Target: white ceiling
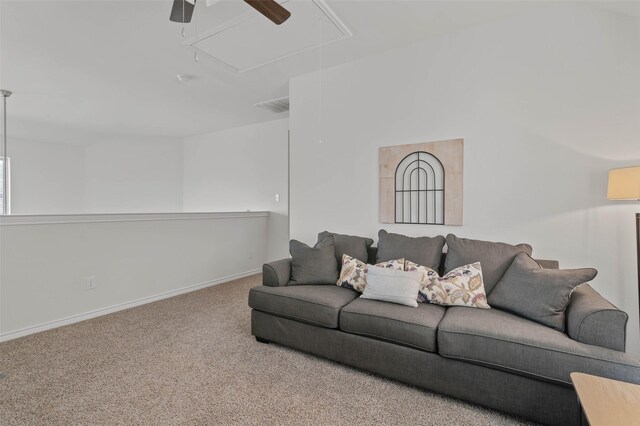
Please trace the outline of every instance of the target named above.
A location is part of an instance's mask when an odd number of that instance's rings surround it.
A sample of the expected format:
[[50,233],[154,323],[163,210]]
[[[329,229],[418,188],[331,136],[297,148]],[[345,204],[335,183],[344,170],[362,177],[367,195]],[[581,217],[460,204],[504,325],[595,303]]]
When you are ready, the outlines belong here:
[[[184,43],[195,36],[196,18],[188,25],[186,38],[181,38],[180,25],[168,21],[172,0],[81,0],[69,1],[47,0],[0,0],[0,87],[15,92],[9,100],[9,134],[15,137],[83,144],[99,138],[122,134],[133,135],[180,137],[270,120],[283,117],[254,107],[255,103],[287,95],[289,78],[324,67],[332,66],[433,36],[542,7],[542,3],[511,1],[326,0],[327,4],[353,33],[352,37],[239,74],[202,53],[195,63],[193,51]],[[256,19],[264,19],[241,0],[222,0],[209,8],[204,1],[199,2],[197,24],[200,33],[222,26],[244,14],[254,14]],[[248,32],[234,41],[239,48],[255,49],[256,43],[268,49],[262,38]],[[608,2],[620,12],[640,16],[638,2]],[[301,26],[301,37],[320,36],[319,27]],[[177,81],[177,74],[190,74],[194,79],[186,85]],[[292,2],[307,2],[311,0],[288,0]]]
[[285,25],[275,25],[260,14],[252,13],[249,8],[237,18],[209,30],[200,31],[197,36],[188,40],[187,44],[207,54],[236,72],[246,72],[300,53],[321,47],[352,36],[351,32],[335,15],[323,0],[303,1],[281,0],[291,14]]

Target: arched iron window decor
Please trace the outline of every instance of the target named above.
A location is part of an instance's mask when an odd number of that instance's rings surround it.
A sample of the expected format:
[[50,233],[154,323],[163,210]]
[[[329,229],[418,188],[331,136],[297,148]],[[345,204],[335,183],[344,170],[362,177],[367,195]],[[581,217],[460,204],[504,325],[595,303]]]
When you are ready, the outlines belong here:
[[443,166],[439,159],[430,153],[419,151],[408,155],[397,165],[395,176],[395,223],[418,224],[444,224],[444,191],[445,187],[444,180],[445,175]]

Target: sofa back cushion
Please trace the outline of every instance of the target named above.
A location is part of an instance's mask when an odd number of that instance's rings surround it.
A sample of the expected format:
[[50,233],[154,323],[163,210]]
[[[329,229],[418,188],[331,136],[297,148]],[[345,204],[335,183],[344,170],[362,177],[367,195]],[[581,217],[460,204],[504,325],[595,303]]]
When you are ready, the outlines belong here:
[[376,263],[377,255],[377,250],[378,252],[377,246],[372,246],[367,248],[368,256],[368,260],[366,263],[370,264],[374,264]]
[[290,253],[292,257],[291,272],[291,278],[288,285],[313,284],[328,284],[335,285],[339,275],[338,266],[335,256],[335,248],[333,235],[328,237],[317,243],[313,248],[297,240],[290,240]]
[[520,253],[532,254],[532,247],[527,244],[523,244],[513,245],[504,243],[461,238],[457,237],[453,234],[449,234],[446,239],[448,249],[444,269],[445,274],[450,272],[456,268],[469,264],[480,262],[482,267],[484,285],[487,296],[502,278],[516,256]]
[[318,243],[329,236],[333,236],[335,248],[335,256],[338,263],[341,264],[345,254],[362,262],[368,262],[368,248],[371,247],[374,241],[370,238],[349,235],[332,233],[327,231],[324,231],[318,234]]
[[426,237],[410,237],[399,234],[389,233],[385,230],[380,230],[376,261],[378,263],[390,260],[403,258],[406,260],[434,269],[438,271],[445,240],[444,236]]

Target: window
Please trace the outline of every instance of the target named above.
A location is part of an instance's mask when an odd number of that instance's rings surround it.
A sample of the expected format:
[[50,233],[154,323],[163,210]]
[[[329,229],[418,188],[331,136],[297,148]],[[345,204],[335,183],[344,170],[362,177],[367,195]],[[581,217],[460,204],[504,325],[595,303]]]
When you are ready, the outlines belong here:
[[409,154],[397,165],[395,177],[395,222],[413,224],[444,224],[444,168],[439,159],[430,153],[420,151]]
[[[4,170],[5,164],[5,158],[0,157],[0,214],[11,214],[10,213],[10,158],[6,157],[6,176],[7,174],[6,195],[5,192],[4,178],[5,174]],[[5,202],[6,204],[6,213],[5,213]]]

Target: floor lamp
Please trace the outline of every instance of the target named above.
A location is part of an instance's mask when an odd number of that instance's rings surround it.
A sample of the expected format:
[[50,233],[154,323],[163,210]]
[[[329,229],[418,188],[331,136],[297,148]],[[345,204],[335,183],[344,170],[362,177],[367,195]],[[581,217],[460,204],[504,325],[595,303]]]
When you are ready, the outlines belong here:
[[[607,198],[610,200],[627,200],[640,202],[640,166],[635,167],[631,167],[614,169],[609,171],[608,182],[608,189]],[[638,278],[639,308],[640,306],[640,213],[636,213],[636,246],[637,266]]]

